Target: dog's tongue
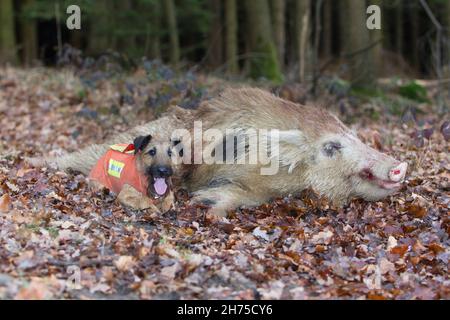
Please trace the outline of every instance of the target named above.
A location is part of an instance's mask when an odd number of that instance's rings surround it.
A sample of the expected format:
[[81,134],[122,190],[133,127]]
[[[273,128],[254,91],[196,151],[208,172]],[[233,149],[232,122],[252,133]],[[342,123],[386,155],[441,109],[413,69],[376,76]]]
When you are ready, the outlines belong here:
[[167,185],[164,178],[156,178],[154,184],[154,188],[157,194],[160,195],[164,195],[167,189]]

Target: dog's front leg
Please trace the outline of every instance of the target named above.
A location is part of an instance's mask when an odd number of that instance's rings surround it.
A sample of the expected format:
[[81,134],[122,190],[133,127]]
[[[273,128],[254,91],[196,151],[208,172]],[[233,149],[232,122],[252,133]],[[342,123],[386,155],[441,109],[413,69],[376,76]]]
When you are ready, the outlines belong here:
[[168,211],[174,207],[174,195],[172,191],[170,191],[170,193],[166,196],[162,202],[161,207],[161,212],[164,213]]
[[136,189],[127,184],[123,186],[123,187],[117,198],[119,202],[126,206],[139,210],[143,210],[147,209],[153,213],[160,213],[160,210],[156,207],[151,199],[137,191]]

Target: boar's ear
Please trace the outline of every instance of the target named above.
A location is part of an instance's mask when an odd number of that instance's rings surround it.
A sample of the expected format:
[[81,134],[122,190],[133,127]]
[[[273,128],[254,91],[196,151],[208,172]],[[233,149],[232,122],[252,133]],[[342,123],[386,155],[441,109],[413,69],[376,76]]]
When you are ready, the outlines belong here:
[[299,146],[302,145],[303,136],[299,130],[281,130],[283,131],[279,131],[279,141],[281,142],[285,142],[290,144],[299,145]]
[[133,142],[135,150],[135,154],[144,149],[148,145],[152,138],[151,134],[146,136],[139,136],[135,138]]

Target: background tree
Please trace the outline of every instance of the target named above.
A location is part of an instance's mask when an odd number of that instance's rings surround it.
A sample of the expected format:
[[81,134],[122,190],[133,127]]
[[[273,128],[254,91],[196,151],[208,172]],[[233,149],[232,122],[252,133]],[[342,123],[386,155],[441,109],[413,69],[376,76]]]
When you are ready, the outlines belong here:
[[284,64],[285,54],[285,22],[286,24],[285,18],[286,14],[285,13],[285,7],[286,3],[285,0],[271,0],[271,5],[273,24],[274,35],[274,39],[277,50],[278,59],[280,67],[283,68]]
[[396,0],[395,17],[395,33],[396,37],[395,42],[395,47],[397,54],[401,56],[403,52],[404,27],[403,12],[403,0]]
[[150,42],[146,43],[146,47],[149,47],[149,54],[151,58],[156,59],[161,59],[161,45],[160,41],[161,27],[161,15],[162,11],[161,6],[161,0],[155,0],[150,7],[151,16],[150,21],[147,21],[146,26],[146,31],[148,34],[147,40]]
[[12,0],[2,0],[0,3],[0,62],[4,62],[17,63],[17,51],[15,30],[14,15],[15,17],[14,11],[13,4]]
[[311,5],[310,0],[296,0],[296,13],[297,21],[296,36],[298,48],[299,74],[299,78],[300,82],[305,81],[307,72],[311,71],[309,61],[310,63],[312,52],[310,34],[311,36],[311,30],[310,26],[311,22]]
[[180,49],[178,31],[176,15],[176,9],[175,4],[173,0],[163,0],[164,7],[169,37],[169,52],[170,62],[174,65],[178,65],[180,58]]
[[[17,62],[18,58],[27,66],[38,57],[46,64],[56,64],[57,59],[56,48],[65,43],[70,43],[88,55],[98,56],[112,49],[137,62],[143,55],[152,59],[160,58],[166,63],[178,65],[181,58],[185,64],[203,66],[205,61],[211,70],[225,70],[231,74],[240,72],[255,78],[264,78],[278,82],[282,80],[281,70],[285,71],[287,81],[302,81],[309,85],[324,73],[336,72],[336,62],[342,72],[335,74],[359,85],[371,85],[376,77],[397,74],[421,77],[434,76],[436,62],[435,55],[430,53],[430,48],[442,54],[441,64],[444,73],[450,54],[450,0],[425,0],[437,19],[445,28],[440,38],[442,43],[440,51],[436,45],[436,27],[420,1],[346,0],[243,0],[78,0],[74,2],[82,8],[82,31],[65,29],[66,7],[74,1],[66,0],[25,0],[21,1],[1,0],[0,5],[0,58],[2,62]],[[382,5],[382,30],[367,30],[365,23],[367,18],[366,9],[369,4]],[[320,56],[316,54],[319,42]],[[382,55],[393,59],[381,59]],[[345,59],[335,61],[338,56]]]
[[254,78],[261,78],[261,77],[278,82],[282,82],[282,77],[278,61],[276,49],[272,34],[271,22],[269,10],[269,5],[267,0],[261,0],[257,1],[251,0],[244,0],[246,12],[248,31],[248,39],[251,51],[251,57],[249,57],[250,69],[250,76]]
[[29,14],[31,8],[34,4],[36,0],[24,0],[21,4],[21,14],[20,18],[21,26],[22,37],[23,53],[23,60],[24,64],[28,66],[32,64],[34,60],[38,59],[37,26],[36,21],[33,16]]
[[[381,26],[381,29],[374,29],[369,31],[370,37],[370,45],[374,45],[371,53],[373,56],[374,72],[376,77],[381,74],[380,72],[382,68],[382,59],[383,37],[383,26]],[[379,6],[382,10],[383,6],[383,0],[371,0],[370,3],[371,4]]]
[[237,12],[236,0],[225,0],[225,9],[226,31],[226,57],[227,69],[229,73],[235,74],[239,71],[238,58],[238,44],[237,33],[238,29]]
[[112,12],[108,10],[108,0],[96,0],[95,6],[88,15],[89,19],[89,33],[88,52],[91,54],[97,54],[101,53],[110,48],[113,49],[113,38],[112,34],[108,32],[108,28],[111,24],[112,20]]
[[340,2],[341,8],[341,34],[342,52],[348,63],[350,71],[350,79],[353,85],[361,87],[372,85],[375,79],[374,70],[374,50],[371,46],[369,31],[366,26],[366,6],[365,1],[355,0],[343,0]]
[[223,36],[224,26],[222,22],[223,2],[222,0],[210,0],[209,4],[212,16],[212,20],[209,37],[208,60],[209,66],[213,68],[219,67],[223,62],[223,45],[224,41]]
[[323,22],[322,45],[322,54],[324,58],[329,58],[332,54],[333,26],[333,0],[324,0],[323,7]]

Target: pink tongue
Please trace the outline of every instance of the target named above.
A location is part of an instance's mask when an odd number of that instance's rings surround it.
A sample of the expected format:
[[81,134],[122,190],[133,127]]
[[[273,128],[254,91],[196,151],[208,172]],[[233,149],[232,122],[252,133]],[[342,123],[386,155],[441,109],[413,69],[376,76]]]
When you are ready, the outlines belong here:
[[156,178],[154,184],[154,188],[157,194],[160,195],[164,195],[167,189],[167,185],[164,178]]

